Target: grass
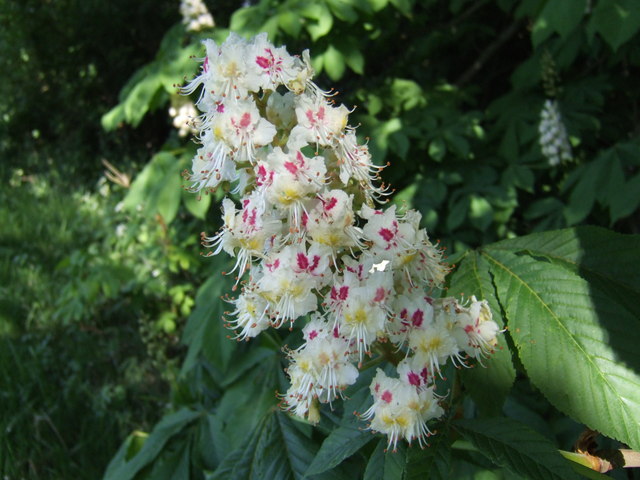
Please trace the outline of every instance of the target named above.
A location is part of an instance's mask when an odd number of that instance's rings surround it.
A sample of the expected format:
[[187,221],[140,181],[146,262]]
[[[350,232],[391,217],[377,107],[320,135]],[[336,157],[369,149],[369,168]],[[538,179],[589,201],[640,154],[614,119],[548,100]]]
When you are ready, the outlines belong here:
[[0,187],[0,353],[0,472],[3,478],[56,479],[60,478],[87,479],[100,478],[107,464],[125,437],[134,429],[145,429],[157,421],[168,398],[168,386],[150,360],[138,331],[139,311],[126,298],[116,301],[105,299],[98,287],[93,306],[82,304],[81,319],[71,319],[60,313],[60,296],[65,284],[70,283],[69,272],[59,267],[72,256],[95,250],[104,236],[112,234],[104,217],[114,204],[92,193],[100,208],[88,208],[81,192],[71,192],[64,186],[54,186],[38,179],[15,175],[11,182]]

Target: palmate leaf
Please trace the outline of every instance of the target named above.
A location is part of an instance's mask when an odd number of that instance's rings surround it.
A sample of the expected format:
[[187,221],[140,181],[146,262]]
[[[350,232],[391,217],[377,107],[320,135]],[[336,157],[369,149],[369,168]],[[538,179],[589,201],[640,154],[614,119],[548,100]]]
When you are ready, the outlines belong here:
[[591,428],[628,444],[635,449],[640,448],[640,358],[637,354],[637,346],[640,342],[640,309],[637,291],[639,280],[633,268],[640,263],[639,237],[618,235],[599,229],[571,229],[558,232],[549,232],[491,245],[481,252],[490,266],[499,300],[504,310],[511,335],[531,380],[556,407]]
[[342,425],[332,431],[324,441],[318,453],[307,471],[307,475],[312,475],[324,472],[331,469],[356,452],[374,438],[371,432],[364,429],[362,426],[352,422],[351,424]]
[[539,233],[502,241],[487,247],[492,250],[504,250],[514,252],[526,252],[536,256],[543,256],[554,262],[580,271],[580,275],[590,281],[599,278],[615,285],[615,289],[622,288],[629,289],[636,295],[640,295],[640,271],[637,266],[640,259],[640,236],[619,234],[600,227],[587,226],[550,232]]
[[[495,352],[487,359],[483,360],[483,365],[477,365],[472,368],[460,370],[464,385],[469,391],[471,396],[483,414],[492,415],[499,414],[502,406],[515,379],[515,372],[508,347],[504,336],[500,334]],[[476,251],[471,251],[464,256],[455,272],[450,279],[447,295],[457,296],[462,295],[467,298],[474,294],[478,299],[487,300],[492,311],[494,320],[502,329],[504,326],[500,306],[496,297],[487,262]]]
[[[222,382],[222,375],[227,369],[229,361],[238,343],[226,338],[227,331],[224,327],[222,316],[223,311],[226,305],[220,298],[222,294],[230,290],[232,285],[232,279],[228,276],[216,275],[211,277],[199,288],[195,302],[196,306],[189,318],[183,334],[182,342],[188,346],[188,352],[182,367],[181,374],[187,374],[196,364],[199,356],[203,356],[215,367],[218,381]],[[218,256],[208,259],[218,267],[218,271],[225,271],[229,265],[228,259],[222,256]]]
[[175,412],[167,415],[156,425],[151,433],[145,441],[141,449],[131,458],[127,458],[126,453],[130,442],[125,442],[121,448],[109,465],[104,476],[104,480],[125,480],[132,479],[145,467],[154,461],[163,450],[166,444],[176,435],[201,416],[201,412],[195,411],[187,408],[183,408]]
[[287,415],[277,410],[273,410],[258,424],[246,443],[236,450],[230,453],[215,471],[207,476],[207,480],[261,480],[265,479],[276,480],[302,479],[315,454],[317,448],[313,442],[299,431]]
[[135,179],[124,201],[124,207],[133,211],[142,205],[148,215],[161,214],[165,223],[170,223],[176,216],[179,206],[182,193],[180,172],[184,169],[185,163],[169,152],[164,151],[156,154]]
[[507,418],[492,418],[490,419],[462,420],[455,421],[454,424],[468,440],[472,442],[481,452],[497,465],[507,468],[517,474],[531,479],[550,480],[570,480],[580,478],[573,471],[569,462],[562,457],[551,442],[541,435],[518,422]]
[[438,433],[435,437],[431,437],[429,446],[423,449],[416,445],[408,446],[403,442],[399,443],[395,451],[387,450],[387,438],[381,439],[371,455],[364,474],[364,480],[445,480],[450,478],[450,446],[446,434]]

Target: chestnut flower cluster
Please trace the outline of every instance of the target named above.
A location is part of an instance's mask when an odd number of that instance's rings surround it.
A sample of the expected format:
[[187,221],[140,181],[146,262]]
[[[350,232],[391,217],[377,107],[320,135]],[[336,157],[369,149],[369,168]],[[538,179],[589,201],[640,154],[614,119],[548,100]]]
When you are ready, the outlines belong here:
[[553,100],[547,99],[540,113],[539,132],[539,141],[543,155],[548,161],[550,166],[556,166],[565,161],[570,161],[572,158],[572,152],[567,131],[562,119],[557,101]]
[[198,140],[201,145],[186,176],[193,192],[209,192],[221,187],[237,195],[239,203],[225,197],[222,205],[224,226],[213,236],[203,235],[203,243],[214,255],[223,251],[234,257],[239,296],[228,300],[233,306],[226,319],[239,340],[248,339],[269,328],[301,326],[305,344],[288,350],[290,388],[282,397],[287,409],[313,423],[319,420],[319,405],[342,398],[344,389],[356,382],[364,360],[381,348],[399,357],[396,379],[379,370],[371,386],[373,405],[360,416],[369,422],[370,429],[387,435],[390,448],[402,439],[423,445],[431,432],[426,423],[443,415],[433,384],[448,360],[461,367],[492,352],[499,329],[486,302],[472,298],[463,305],[454,298],[436,298],[431,294],[441,286],[449,270],[439,249],[420,226],[421,214],[411,209],[401,213],[393,206],[383,209],[378,206],[389,191],[379,180],[380,168],[373,163],[366,145],[358,142],[354,128],[348,125],[349,108],[334,103],[332,96],[315,85],[308,50],[297,56],[289,55],[284,47],[274,47],[263,33],[248,41],[232,33],[220,46],[212,40],[205,40],[206,53],[199,75],[183,88],[183,93],[200,92],[196,105],[201,112]]

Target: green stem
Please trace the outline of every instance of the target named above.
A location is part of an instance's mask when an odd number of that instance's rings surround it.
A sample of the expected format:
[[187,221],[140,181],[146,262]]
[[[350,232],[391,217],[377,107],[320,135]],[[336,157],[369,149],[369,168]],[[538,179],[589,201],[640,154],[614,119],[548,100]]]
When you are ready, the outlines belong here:
[[261,336],[266,347],[278,351],[282,349],[282,343],[279,338],[276,338],[273,333],[269,330],[264,330],[266,331],[261,332]]
[[367,362],[363,363],[360,367],[359,370],[362,372],[374,367],[380,364],[384,359],[384,357],[380,355],[373,358]]

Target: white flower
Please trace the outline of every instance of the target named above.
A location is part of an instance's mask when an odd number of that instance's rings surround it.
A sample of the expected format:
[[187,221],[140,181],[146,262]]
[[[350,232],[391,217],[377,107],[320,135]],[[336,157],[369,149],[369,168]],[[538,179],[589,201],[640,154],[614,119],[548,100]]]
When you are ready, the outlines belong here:
[[452,333],[456,339],[459,347],[464,352],[478,360],[491,354],[497,344],[497,335],[500,331],[499,327],[492,319],[492,313],[486,300],[479,301],[472,295],[469,307],[467,308],[458,305],[453,314],[453,319],[454,323]]
[[202,190],[213,190],[219,186],[221,182],[228,181],[232,182],[236,180],[238,176],[234,162],[231,160],[229,147],[223,142],[215,138],[212,130],[208,129],[201,132],[201,141],[203,145],[197,152],[192,161],[192,173],[186,175],[187,179],[192,182],[190,189],[193,192],[198,192]]
[[354,128],[348,126],[348,108],[336,105],[314,83],[308,50],[298,57],[270,43],[264,33],[248,41],[233,33],[221,45],[205,40],[206,54],[201,72],[182,90],[188,94],[203,88],[196,106],[203,112],[198,127],[201,146],[192,162],[191,191],[234,187],[232,193],[239,195],[239,207],[229,198],[222,200],[224,226],[212,237],[202,237],[214,255],[223,251],[236,258],[237,285],[242,281],[242,294],[228,301],[234,306],[227,314],[227,326],[235,331],[235,339],[246,340],[271,327],[302,323],[303,346],[288,350],[290,387],[282,397],[288,410],[313,422],[320,421],[319,405],[340,398],[344,389],[355,382],[365,355],[372,355],[375,344],[405,356],[397,368],[399,378],[389,378],[380,370],[371,387],[375,402],[362,417],[369,420],[371,429],[388,435],[388,446],[395,449],[399,440],[417,441],[422,447],[431,433],[426,422],[443,414],[432,387],[444,364],[450,360],[459,367],[469,358],[481,359],[492,351],[498,330],[487,304],[473,298],[467,308],[451,298],[433,299],[427,292],[442,285],[448,269],[437,246],[431,243],[425,230],[420,228],[421,214],[411,209],[399,215],[394,205],[384,210],[375,206],[389,190],[378,183],[381,167],[374,165],[367,147],[358,143]]
[[248,81],[251,91],[258,91],[259,89],[275,91],[279,85],[286,85],[297,76],[297,63],[294,57],[288,54],[285,47],[276,48],[268,41],[266,33],[261,33],[254,38],[247,48],[246,55],[247,73]]
[[434,322],[421,328],[417,328],[412,330],[408,340],[409,349],[414,353],[414,365],[421,365],[427,368],[429,372],[436,372],[441,376],[440,366],[445,364],[448,359],[452,359],[456,364],[462,364],[463,360],[460,356],[460,350],[456,341],[444,324],[439,322]]
[[444,411],[438,404],[432,388],[425,388],[420,391],[412,385],[404,382],[400,379],[389,378],[382,370],[378,369],[370,388],[374,401],[373,405],[362,415],[363,419],[370,421],[369,429],[388,435],[388,447],[396,451],[397,442],[403,438],[410,443],[416,439],[421,447],[426,443],[426,438],[432,434],[427,425],[428,421],[442,416]]
[[202,241],[204,246],[216,249],[210,254],[215,255],[223,250],[232,256],[237,256],[237,261],[232,271],[239,270],[238,277],[242,276],[250,264],[253,258],[260,258],[272,248],[281,230],[281,222],[273,217],[269,217],[266,213],[264,204],[259,201],[256,196],[252,195],[244,198],[241,211],[237,211],[232,200],[228,199],[223,199],[224,225],[220,232],[210,238],[203,235]]
[[269,181],[264,181],[264,188],[266,199],[278,209],[285,214],[288,219],[291,234],[301,234],[303,229],[304,217],[308,216],[307,206],[322,188],[325,180],[326,170],[323,157],[308,158],[298,150],[286,154],[280,147],[276,147],[267,157],[267,163],[260,175],[269,177]]
[[233,311],[228,313],[236,318],[230,320],[227,326],[234,330],[240,330],[235,337],[241,341],[256,336],[261,332],[267,329],[270,325],[268,313],[268,303],[250,287],[245,289],[237,299],[229,301],[236,307]]
[[565,125],[562,120],[557,101],[553,100],[547,99],[540,114],[539,132],[540,134],[540,144],[543,154],[547,159],[551,166],[555,166],[559,164],[563,161],[571,160],[572,156],[571,147]]
[[269,97],[267,101],[266,112],[266,116],[269,121],[276,126],[277,129],[286,131],[290,131],[295,124],[296,120],[294,108],[295,96],[292,92],[286,92],[284,95],[277,92],[273,92]]
[[180,12],[183,18],[182,23],[186,25],[186,30],[196,32],[206,28],[211,28],[215,25],[213,17],[202,0],[181,0],[180,5]]
[[367,220],[367,224],[363,228],[364,237],[373,243],[372,248],[366,253],[378,259],[389,260],[396,272],[403,272],[404,278],[399,281],[406,280],[412,288],[417,285],[427,285],[431,287],[438,287],[442,284],[449,269],[442,261],[442,253],[431,244],[424,229],[418,229],[421,215],[413,210],[407,211],[405,215],[401,217],[396,214],[396,208],[394,204],[385,211],[373,209],[364,204],[359,215]]
[[310,237],[315,241],[331,248],[334,253],[344,248],[353,247],[363,247],[360,240],[362,233],[360,229],[355,226],[355,217],[352,206],[353,200],[353,195],[348,195],[344,191],[334,189],[318,195],[315,205],[308,214],[308,219],[306,223],[306,229]]
[[248,161],[253,163],[255,158],[255,149],[268,144],[272,141],[276,133],[276,127],[262,117],[253,100],[240,100],[234,103],[225,104],[224,109],[211,120],[216,136],[223,139],[226,144],[231,148],[231,154],[236,162]]
[[304,329],[306,343],[298,349],[289,353],[290,366],[286,369],[291,381],[291,386],[284,397],[286,403],[299,416],[306,415],[314,399],[318,400],[322,403],[330,403],[339,396],[346,387],[355,383],[358,376],[358,370],[349,360],[349,344],[344,338],[334,334],[330,325],[316,317]]
[[334,137],[342,132],[347,124],[347,118],[350,111],[343,105],[336,107],[332,106],[324,97],[319,97],[305,93],[297,98],[295,111],[298,124],[292,129],[288,143],[292,148],[296,149],[308,144],[315,144],[325,146],[330,146]]

